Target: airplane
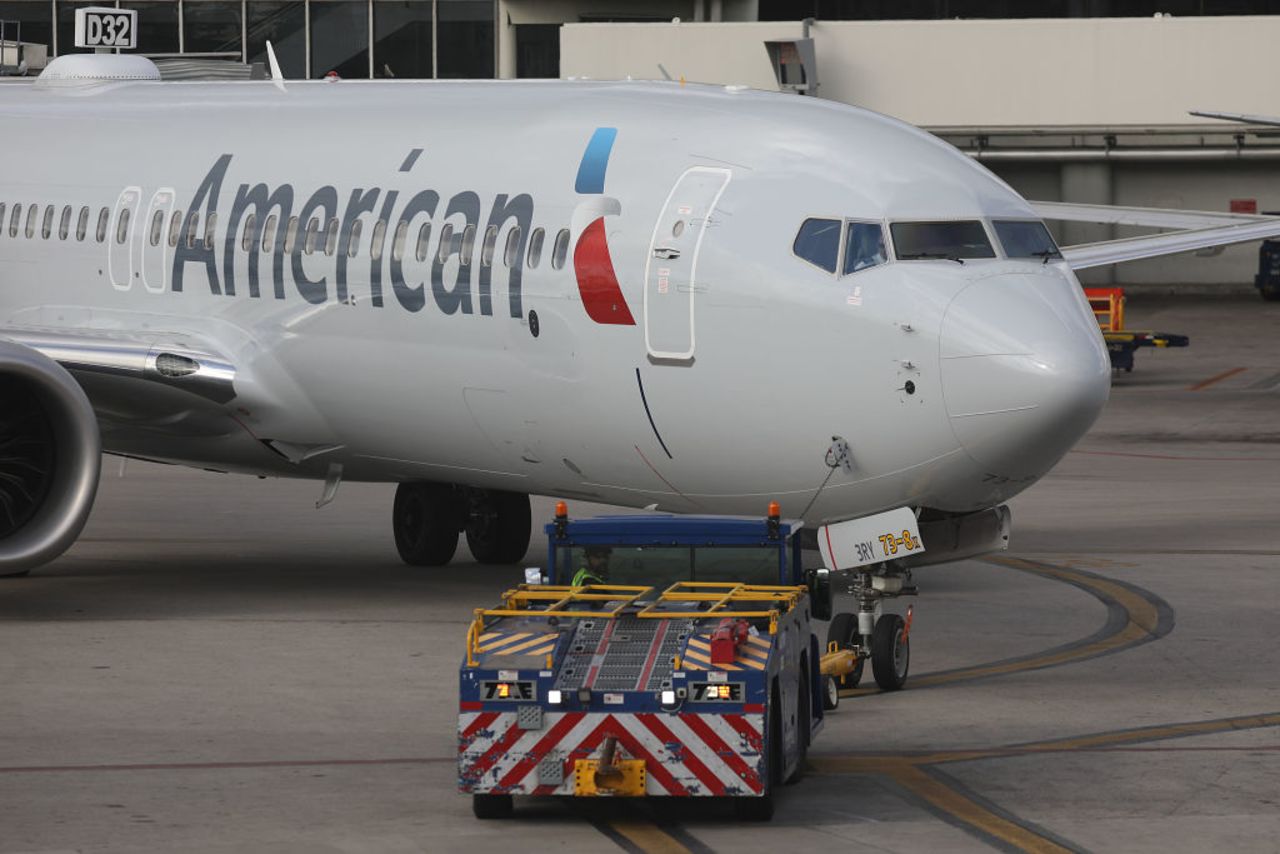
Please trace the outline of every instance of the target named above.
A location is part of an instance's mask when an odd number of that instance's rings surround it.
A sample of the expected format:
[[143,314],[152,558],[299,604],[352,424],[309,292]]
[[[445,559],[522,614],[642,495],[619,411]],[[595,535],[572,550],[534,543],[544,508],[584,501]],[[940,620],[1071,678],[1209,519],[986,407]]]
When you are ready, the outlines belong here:
[[1280,234],[1274,218],[1206,219],[1174,233],[1059,249],[1042,219],[1101,216],[1075,205],[1042,211],[953,147],[904,122],[839,103],[728,86],[622,81],[281,81],[160,82],[153,64],[139,56],[81,55],[56,58],[34,83],[0,87],[2,122],[25,145],[0,177],[0,574],[17,575],[57,558],[76,540],[93,505],[102,453],[222,471],[319,480],[323,505],[345,480],[396,483],[392,530],[400,556],[410,565],[441,566],[453,558],[461,533],[478,562],[515,563],[530,545],[530,493],[681,513],[757,514],[769,500],[811,524],[861,519],[909,507],[928,534],[928,561],[954,560],[1007,543],[1009,499],[1041,479],[1092,425],[1110,394],[1108,356],[1074,270]]

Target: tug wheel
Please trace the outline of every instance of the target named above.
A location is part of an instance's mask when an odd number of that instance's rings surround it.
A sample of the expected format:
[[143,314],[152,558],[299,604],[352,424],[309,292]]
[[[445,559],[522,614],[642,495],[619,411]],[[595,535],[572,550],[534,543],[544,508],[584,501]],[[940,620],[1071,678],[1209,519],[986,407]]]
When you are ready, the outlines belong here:
[[744,796],[732,798],[733,804],[733,814],[736,820],[747,822],[764,822],[771,821],[774,815],[774,799],[772,793],[757,797],[750,797]]
[[493,819],[503,819],[511,817],[513,813],[513,799],[511,795],[497,795],[473,794],[473,812],[475,817],[482,820]]
[[904,640],[905,622],[901,616],[896,614],[883,614],[875,625],[872,637],[871,654],[873,675],[880,688],[885,691],[894,691],[902,688],[907,678],[909,668],[910,646],[909,638]]
[[[859,637],[857,615],[849,613],[839,613],[830,621],[828,629],[827,644],[837,643],[839,649],[852,649],[858,646]],[[848,673],[838,678],[837,683],[837,688],[854,688],[858,686],[863,673],[864,659],[859,657],[856,666]],[[835,705],[827,708],[835,709]]]

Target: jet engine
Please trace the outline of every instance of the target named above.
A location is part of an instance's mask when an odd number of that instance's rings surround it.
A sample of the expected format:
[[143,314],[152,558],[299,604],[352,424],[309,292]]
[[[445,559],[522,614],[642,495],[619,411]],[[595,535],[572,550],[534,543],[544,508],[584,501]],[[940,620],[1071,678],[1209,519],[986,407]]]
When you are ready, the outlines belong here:
[[97,419],[82,388],[62,366],[34,349],[0,339],[0,576],[21,574],[62,554],[78,537],[91,510],[99,480],[101,443]]

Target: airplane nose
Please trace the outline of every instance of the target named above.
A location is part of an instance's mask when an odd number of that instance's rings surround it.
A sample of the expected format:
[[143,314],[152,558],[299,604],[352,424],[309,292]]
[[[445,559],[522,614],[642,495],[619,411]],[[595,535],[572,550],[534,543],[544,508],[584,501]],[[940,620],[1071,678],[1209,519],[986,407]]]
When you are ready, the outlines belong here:
[[1110,364],[1096,321],[1075,280],[1049,267],[1042,272],[992,275],[975,280],[954,297],[943,320],[940,351],[942,386],[948,417],[958,441],[990,475],[1015,481],[1036,478],[1046,473],[1091,427],[1109,396]]

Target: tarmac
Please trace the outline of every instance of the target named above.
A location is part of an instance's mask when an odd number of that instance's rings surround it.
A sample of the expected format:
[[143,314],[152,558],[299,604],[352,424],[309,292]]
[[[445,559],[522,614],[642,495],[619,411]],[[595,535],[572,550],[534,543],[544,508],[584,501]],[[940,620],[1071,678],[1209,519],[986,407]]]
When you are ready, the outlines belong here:
[[[1128,325],[1190,335],[1189,349],[1141,351],[1133,374],[1116,374],[1112,397],[1098,424],[1046,479],[1012,502],[1014,533],[1008,553],[918,571],[910,680],[904,692],[850,691],[813,746],[805,778],[780,790],[773,822],[743,826],[706,801],[519,801],[513,820],[479,822],[455,783],[457,671],[470,612],[521,579],[520,568],[475,565],[464,549],[447,569],[412,569],[399,564],[390,535],[391,486],[344,484],[333,504],[316,511],[321,485],[220,475],[107,458],[98,502],[82,541],[50,567],[0,586],[0,852],[285,852],[740,851],[1280,851],[1280,306],[1246,295],[1171,298],[1151,295],[1130,300]],[[537,498],[535,522],[550,518],[553,499]],[[544,562],[537,534],[525,564]],[[575,503],[574,515],[592,515],[603,508]]]

